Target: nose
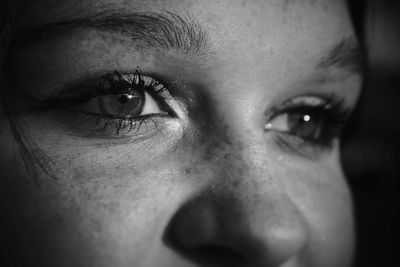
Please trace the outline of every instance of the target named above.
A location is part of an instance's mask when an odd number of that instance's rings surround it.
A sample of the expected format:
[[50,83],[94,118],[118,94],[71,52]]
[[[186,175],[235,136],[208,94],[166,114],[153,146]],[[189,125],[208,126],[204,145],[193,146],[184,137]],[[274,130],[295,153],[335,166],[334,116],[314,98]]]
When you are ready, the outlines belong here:
[[247,173],[241,172],[241,180],[253,181],[241,183],[233,189],[226,184],[232,177],[233,168],[226,168],[214,178],[223,182],[204,187],[201,191],[183,204],[173,216],[165,233],[164,239],[166,243],[185,258],[202,266],[282,266],[291,261],[295,262],[305,246],[307,239],[307,230],[305,221],[294,203],[286,193],[284,189],[271,182],[264,182],[269,179],[260,173],[258,177],[251,177],[251,170]]

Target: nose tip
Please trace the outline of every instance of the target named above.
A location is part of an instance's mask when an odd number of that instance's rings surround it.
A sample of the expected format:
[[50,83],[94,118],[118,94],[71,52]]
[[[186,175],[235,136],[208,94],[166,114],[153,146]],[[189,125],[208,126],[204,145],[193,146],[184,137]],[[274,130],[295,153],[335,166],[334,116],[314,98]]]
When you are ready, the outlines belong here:
[[260,203],[261,206],[252,210],[253,214],[249,215],[253,222],[249,226],[252,233],[246,235],[253,239],[257,240],[257,246],[255,250],[255,257],[259,259],[259,262],[267,263],[272,266],[278,266],[300,255],[307,242],[307,230],[305,221],[295,205],[287,195],[283,195],[267,197],[263,200],[269,203],[264,205]]
[[271,226],[266,225],[264,230],[259,237],[259,244],[256,255],[258,262],[266,263],[272,266],[280,266],[288,261],[296,258],[300,253],[306,242],[306,232],[301,222],[296,219],[285,222],[279,225]]
[[[187,259],[203,266],[280,266],[295,257],[300,253],[306,242],[306,230],[298,212],[285,200],[279,200],[279,207],[274,204],[260,205],[256,208],[250,208],[241,201],[231,196],[205,193],[200,195],[183,205],[173,217],[164,235],[164,241],[177,252]],[[264,210],[260,209],[262,205]]]

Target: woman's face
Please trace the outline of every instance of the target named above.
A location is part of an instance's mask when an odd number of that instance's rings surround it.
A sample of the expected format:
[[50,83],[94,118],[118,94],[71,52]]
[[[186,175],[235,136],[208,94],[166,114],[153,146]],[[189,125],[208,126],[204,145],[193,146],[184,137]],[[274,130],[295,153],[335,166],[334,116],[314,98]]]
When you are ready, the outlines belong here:
[[344,1],[318,0],[309,1],[253,0],[176,0],[172,1],[98,0],[41,0],[26,4],[20,15],[20,25],[6,61],[6,75],[10,88],[6,101],[12,124],[0,130],[2,152],[1,162],[7,195],[3,203],[16,210],[8,213],[9,233],[17,243],[19,256],[34,266],[284,266],[348,266],[351,260],[353,245],[353,225],[351,196],[340,166],[339,149],[340,128],[355,105],[359,94],[360,80],[357,44]]

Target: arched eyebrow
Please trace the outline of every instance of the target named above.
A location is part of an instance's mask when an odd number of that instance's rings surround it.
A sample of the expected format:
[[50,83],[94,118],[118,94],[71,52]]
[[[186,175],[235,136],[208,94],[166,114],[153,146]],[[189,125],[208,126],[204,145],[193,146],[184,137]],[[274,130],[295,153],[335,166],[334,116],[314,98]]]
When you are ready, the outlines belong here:
[[340,68],[345,69],[351,72],[362,74],[365,67],[365,56],[360,47],[357,40],[353,37],[348,37],[350,38],[345,38],[339,42],[335,44],[321,60],[317,65],[317,68],[327,69],[334,68]]
[[150,12],[144,12],[126,13],[121,11],[110,10],[84,17],[58,22],[46,24],[17,35],[16,43],[21,44],[26,44],[40,40],[54,38],[69,34],[77,29],[93,29],[120,33],[129,37],[136,41],[141,41],[151,47],[167,50],[180,50],[188,54],[199,55],[203,55],[207,53],[208,49],[207,37],[205,32],[194,18],[188,16],[184,17],[171,12],[158,13]]

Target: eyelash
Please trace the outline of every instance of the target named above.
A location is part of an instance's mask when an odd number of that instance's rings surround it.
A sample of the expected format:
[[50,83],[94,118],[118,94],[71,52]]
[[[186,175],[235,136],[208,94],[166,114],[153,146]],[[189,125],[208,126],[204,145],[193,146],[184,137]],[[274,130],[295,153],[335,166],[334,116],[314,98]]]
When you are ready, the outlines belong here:
[[[145,76],[152,81],[146,84],[145,77],[138,68],[134,73],[127,77],[116,71],[112,74],[110,73],[103,76],[99,79],[82,84],[66,92],[66,96],[59,96],[44,100],[40,100],[44,109],[56,109],[60,111],[59,115],[63,116],[63,118],[73,117],[75,119],[71,123],[82,125],[90,124],[94,125],[94,129],[90,131],[89,137],[96,135],[105,135],[108,137],[110,134],[117,137],[133,132],[137,134],[144,124],[146,129],[143,134],[149,131],[148,123],[150,123],[158,129],[158,123],[155,117],[175,117],[176,115],[167,103],[171,97],[166,87],[153,77]],[[74,108],[80,105],[84,104],[97,97],[108,95],[119,95],[136,93],[141,91],[147,93],[156,100],[155,102],[166,112],[162,114],[154,114],[123,117],[118,117],[105,114],[96,113],[81,111]],[[76,91],[76,94],[72,93],[69,91]]]
[[[99,79],[84,82],[55,97],[42,101],[43,106],[50,109],[50,111],[58,110],[59,121],[73,127],[78,127],[77,132],[88,132],[87,137],[117,138],[122,137],[132,132],[135,137],[146,136],[150,133],[149,124],[157,130],[160,119],[177,117],[168,101],[173,100],[167,88],[156,79],[149,76],[144,76],[138,68],[133,74],[123,75],[116,71],[105,75]],[[306,95],[292,98],[275,108],[271,108],[269,121],[283,114],[308,114],[323,119],[322,134],[320,138],[308,138],[294,132],[275,130],[276,142],[279,146],[305,156],[316,156],[320,151],[332,148],[333,141],[350,116],[352,110],[345,105],[345,101],[332,94],[328,97]],[[153,98],[159,107],[165,112],[161,113],[124,117],[111,116],[103,113],[87,112],[73,108],[86,103],[92,99],[100,96],[136,93],[140,91],[146,92]],[[313,104],[295,101],[306,97],[318,99],[319,104]]]
[[339,134],[341,130],[348,120],[351,114],[351,108],[346,106],[344,99],[339,99],[336,95],[331,95],[327,97],[313,96],[302,96],[302,98],[310,97],[314,97],[317,99],[322,99],[322,103],[317,105],[293,104],[293,98],[271,111],[271,115],[268,120],[272,120],[278,116],[284,114],[297,113],[301,114],[320,115],[325,119],[324,123],[324,127],[320,138],[307,138],[295,133],[276,131],[277,142],[280,146],[291,150],[299,154],[306,155],[314,155],[318,151],[332,148],[333,141]]

